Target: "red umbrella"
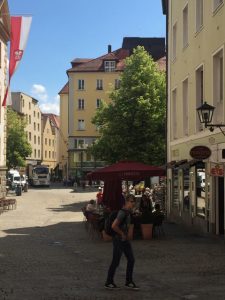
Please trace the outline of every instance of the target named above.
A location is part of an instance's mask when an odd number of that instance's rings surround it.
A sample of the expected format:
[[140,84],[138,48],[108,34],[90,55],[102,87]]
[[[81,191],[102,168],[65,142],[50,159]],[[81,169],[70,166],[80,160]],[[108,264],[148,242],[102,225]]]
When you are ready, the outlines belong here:
[[138,162],[130,161],[121,161],[114,164],[97,170],[92,172],[87,175],[89,179],[94,180],[104,180],[104,184],[103,201],[105,205],[109,207],[113,210],[120,209],[122,206],[122,197],[121,180],[139,180],[147,178],[145,177],[160,176],[165,176],[165,170],[161,168],[156,166],[146,165],[142,163]]
[[116,178],[122,180],[139,180],[147,178],[145,177],[160,176],[164,176],[166,171],[159,167],[155,166],[147,165],[143,163],[139,162],[131,161],[121,161],[119,162],[111,165],[104,168],[99,169],[88,174],[88,178],[92,179],[93,180],[102,180]]

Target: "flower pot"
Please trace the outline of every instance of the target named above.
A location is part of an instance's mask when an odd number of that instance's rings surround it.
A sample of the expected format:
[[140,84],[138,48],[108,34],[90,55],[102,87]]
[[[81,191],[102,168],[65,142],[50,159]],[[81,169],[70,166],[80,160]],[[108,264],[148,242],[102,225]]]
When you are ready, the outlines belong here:
[[134,224],[130,224],[129,226],[128,233],[128,237],[127,235],[128,240],[133,240],[133,236]]
[[153,224],[141,224],[141,226],[142,236],[144,240],[148,240],[152,239],[152,232]]
[[102,237],[104,241],[112,241],[112,237],[107,234],[106,233],[104,229],[102,232]]

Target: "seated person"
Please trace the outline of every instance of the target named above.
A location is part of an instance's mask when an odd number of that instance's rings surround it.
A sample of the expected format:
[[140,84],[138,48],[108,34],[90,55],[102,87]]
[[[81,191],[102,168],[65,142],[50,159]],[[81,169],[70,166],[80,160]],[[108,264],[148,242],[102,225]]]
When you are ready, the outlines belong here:
[[97,205],[102,205],[103,197],[102,189],[100,186],[98,189],[98,193],[96,195]]
[[95,202],[92,198],[92,200],[90,200],[86,207],[86,211],[89,212],[95,212],[96,210]]
[[160,225],[162,222],[164,220],[165,216],[163,212],[160,207],[160,204],[155,204],[155,209],[152,215],[153,215],[153,225]]
[[145,212],[147,211],[152,212],[152,204],[150,198],[145,194],[143,194],[140,201],[140,205],[139,208],[140,212],[144,213]]

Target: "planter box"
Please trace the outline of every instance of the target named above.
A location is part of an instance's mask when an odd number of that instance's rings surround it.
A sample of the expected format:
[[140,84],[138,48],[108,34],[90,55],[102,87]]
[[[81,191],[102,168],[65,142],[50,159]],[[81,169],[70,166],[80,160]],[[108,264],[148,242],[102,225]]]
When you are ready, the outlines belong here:
[[152,239],[152,232],[153,224],[141,224],[141,226],[142,236],[144,240],[148,240]]
[[112,241],[112,237],[107,234],[106,233],[103,229],[102,233],[102,237],[104,241]]

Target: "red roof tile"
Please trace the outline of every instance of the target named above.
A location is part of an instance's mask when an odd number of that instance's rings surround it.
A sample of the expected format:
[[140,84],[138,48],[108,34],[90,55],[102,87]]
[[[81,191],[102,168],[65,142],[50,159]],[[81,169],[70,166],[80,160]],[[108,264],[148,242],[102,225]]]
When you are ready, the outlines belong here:
[[69,82],[67,82],[63,88],[62,88],[58,94],[68,94],[69,92]]

